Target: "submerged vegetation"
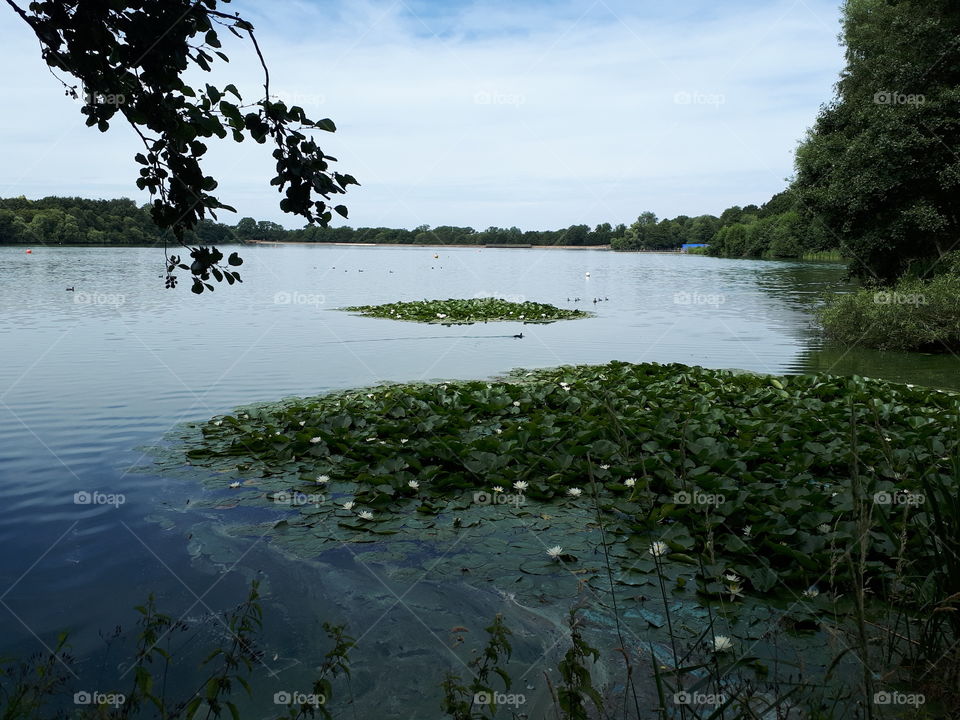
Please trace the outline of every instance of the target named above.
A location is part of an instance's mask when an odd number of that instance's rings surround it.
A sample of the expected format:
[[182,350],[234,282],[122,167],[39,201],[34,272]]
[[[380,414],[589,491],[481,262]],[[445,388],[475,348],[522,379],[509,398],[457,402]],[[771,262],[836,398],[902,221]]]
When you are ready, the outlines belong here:
[[429,300],[361,306],[346,307],[342,310],[373,317],[429,323],[450,324],[468,324],[493,321],[513,321],[527,323],[548,323],[564,319],[574,319],[590,316],[586,311],[562,309],[549,304],[530,302],[514,302],[491,297],[467,299]]

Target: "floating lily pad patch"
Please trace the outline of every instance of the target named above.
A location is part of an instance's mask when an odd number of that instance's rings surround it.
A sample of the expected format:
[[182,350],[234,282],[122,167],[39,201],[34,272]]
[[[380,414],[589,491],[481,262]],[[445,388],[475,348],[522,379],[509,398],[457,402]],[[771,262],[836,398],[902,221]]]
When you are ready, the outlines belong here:
[[278,506],[277,497],[301,514],[289,529],[344,540],[429,532],[454,533],[510,518],[545,539],[520,569],[536,573],[561,564],[586,566],[592,553],[563,538],[582,529],[593,537],[602,521],[619,584],[639,588],[657,565],[675,570],[682,586],[734,605],[750,597],[780,597],[807,613],[848,592],[853,581],[847,555],[863,536],[863,518],[869,515],[871,527],[867,569],[879,589],[892,582],[905,561],[910,572],[931,573],[939,561],[923,552],[921,528],[931,526],[934,502],[925,500],[932,486],[958,489],[956,466],[960,402],[957,395],[862,378],[809,375],[777,378],[683,366],[618,363],[521,371],[500,379],[381,386],[244,408],[204,423],[185,449],[192,464],[229,472],[211,473],[208,480],[246,499],[252,484],[264,494],[261,502]]
[[514,302],[491,297],[466,299],[428,300],[348,307],[341,309],[367,316],[425,323],[450,324],[470,324],[482,322],[505,321],[528,323],[550,323],[560,320],[582,318],[590,315],[587,311],[562,309],[549,304],[533,302]]

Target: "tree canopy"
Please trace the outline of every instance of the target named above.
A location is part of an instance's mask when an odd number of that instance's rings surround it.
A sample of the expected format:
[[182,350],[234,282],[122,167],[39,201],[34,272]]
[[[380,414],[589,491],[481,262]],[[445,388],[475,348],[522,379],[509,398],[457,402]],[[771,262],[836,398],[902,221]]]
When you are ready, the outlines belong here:
[[[177,242],[185,245],[188,233],[219,209],[234,210],[212,193],[219,183],[201,168],[209,138],[271,142],[277,171],[270,183],[283,193],[280,209],[325,226],[335,211],[346,218],[346,207],[327,204],[357,180],[329,168],[336,159],[323,153],[310,133],[314,131],[334,132],[335,126],[331,119],[311,120],[300,106],[289,106],[271,96],[269,71],[250,22],[217,9],[230,0],[90,0],[78,1],[36,0],[26,7],[4,0],[37,35],[43,59],[59,79],[62,71],[78,81],[79,86],[61,78],[67,93],[82,100],[87,124],[105,132],[117,118],[127,121],[143,143],[143,150],[134,157],[141,167],[136,185],[152,194],[151,217],[158,227],[170,231]],[[183,77],[191,67],[209,73],[216,63],[230,61],[221,48],[221,30],[250,40],[263,68],[263,96],[245,105],[236,85],[188,84]],[[242,262],[235,252],[224,266],[222,253],[211,246],[190,247],[191,264],[181,263],[178,256],[168,254],[166,287],[176,286],[175,269],[190,270],[195,293],[214,289],[209,279],[239,281],[239,273],[231,268]]]
[[960,242],[960,13],[954,0],[847,0],[843,9],[843,38],[846,45],[846,66],[837,85],[836,99],[824,108],[796,156],[797,177],[793,188],[804,212],[822,222],[835,238],[833,244],[852,260],[851,274],[869,282],[889,283],[908,271],[926,272]]

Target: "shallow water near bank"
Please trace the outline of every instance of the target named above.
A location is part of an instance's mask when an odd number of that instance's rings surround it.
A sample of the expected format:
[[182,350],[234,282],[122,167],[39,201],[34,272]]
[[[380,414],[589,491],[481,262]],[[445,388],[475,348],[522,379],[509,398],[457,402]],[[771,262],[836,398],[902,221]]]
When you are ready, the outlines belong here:
[[[279,688],[303,668],[324,620],[346,621],[361,640],[356,651],[358,693],[370,698],[399,653],[412,669],[423,663],[463,670],[452,654],[449,628],[468,625],[473,642],[496,611],[504,610],[534,638],[517,651],[522,662],[532,663],[551,620],[528,616],[494,589],[473,587],[461,574],[392,578],[390,542],[378,543],[364,565],[344,548],[319,561],[284,553],[279,533],[228,534],[238,522],[194,476],[157,471],[148,452],[173,428],[253,402],[392,381],[487,377],[516,368],[610,361],[675,362],[781,374],[811,371],[860,374],[940,387],[958,387],[956,358],[823,349],[810,326],[810,310],[822,292],[838,286],[844,268],[831,263],[771,263],[682,256],[462,248],[445,250],[404,248],[244,247],[243,285],[195,298],[187,289],[164,291],[160,249],[36,248],[30,257],[15,248],[0,248],[0,418],[0,500],[2,504],[0,579],[5,629],[0,652],[23,654],[50,644],[60,629],[72,629],[75,654],[94,658],[104,644],[97,631],[134,622],[132,607],[154,589],[161,607],[203,625],[203,618],[240,600],[249,578],[265,577],[271,657],[278,655]],[[482,293],[588,309],[597,317],[552,325],[488,324],[454,327],[419,326],[334,312],[334,307],[428,298],[471,297]],[[76,492],[123,494],[124,504],[74,504]],[[403,702],[440,682],[432,673],[413,682]],[[578,596],[573,578],[555,584],[571,604]],[[82,676],[91,684],[107,675],[91,662]],[[406,636],[416,642],[397,650],[395,639]],[[253,529],[265,519],[252,516],[244,521]]]

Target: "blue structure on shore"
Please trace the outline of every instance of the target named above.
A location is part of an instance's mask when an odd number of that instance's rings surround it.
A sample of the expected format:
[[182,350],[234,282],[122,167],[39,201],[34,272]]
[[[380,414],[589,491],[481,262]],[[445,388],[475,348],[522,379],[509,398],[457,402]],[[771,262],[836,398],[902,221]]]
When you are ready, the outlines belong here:
[[692,248],[697,248],[708,247],[708,244],[704,243],[686,243],[681,245],[681,252],[688,252]]

